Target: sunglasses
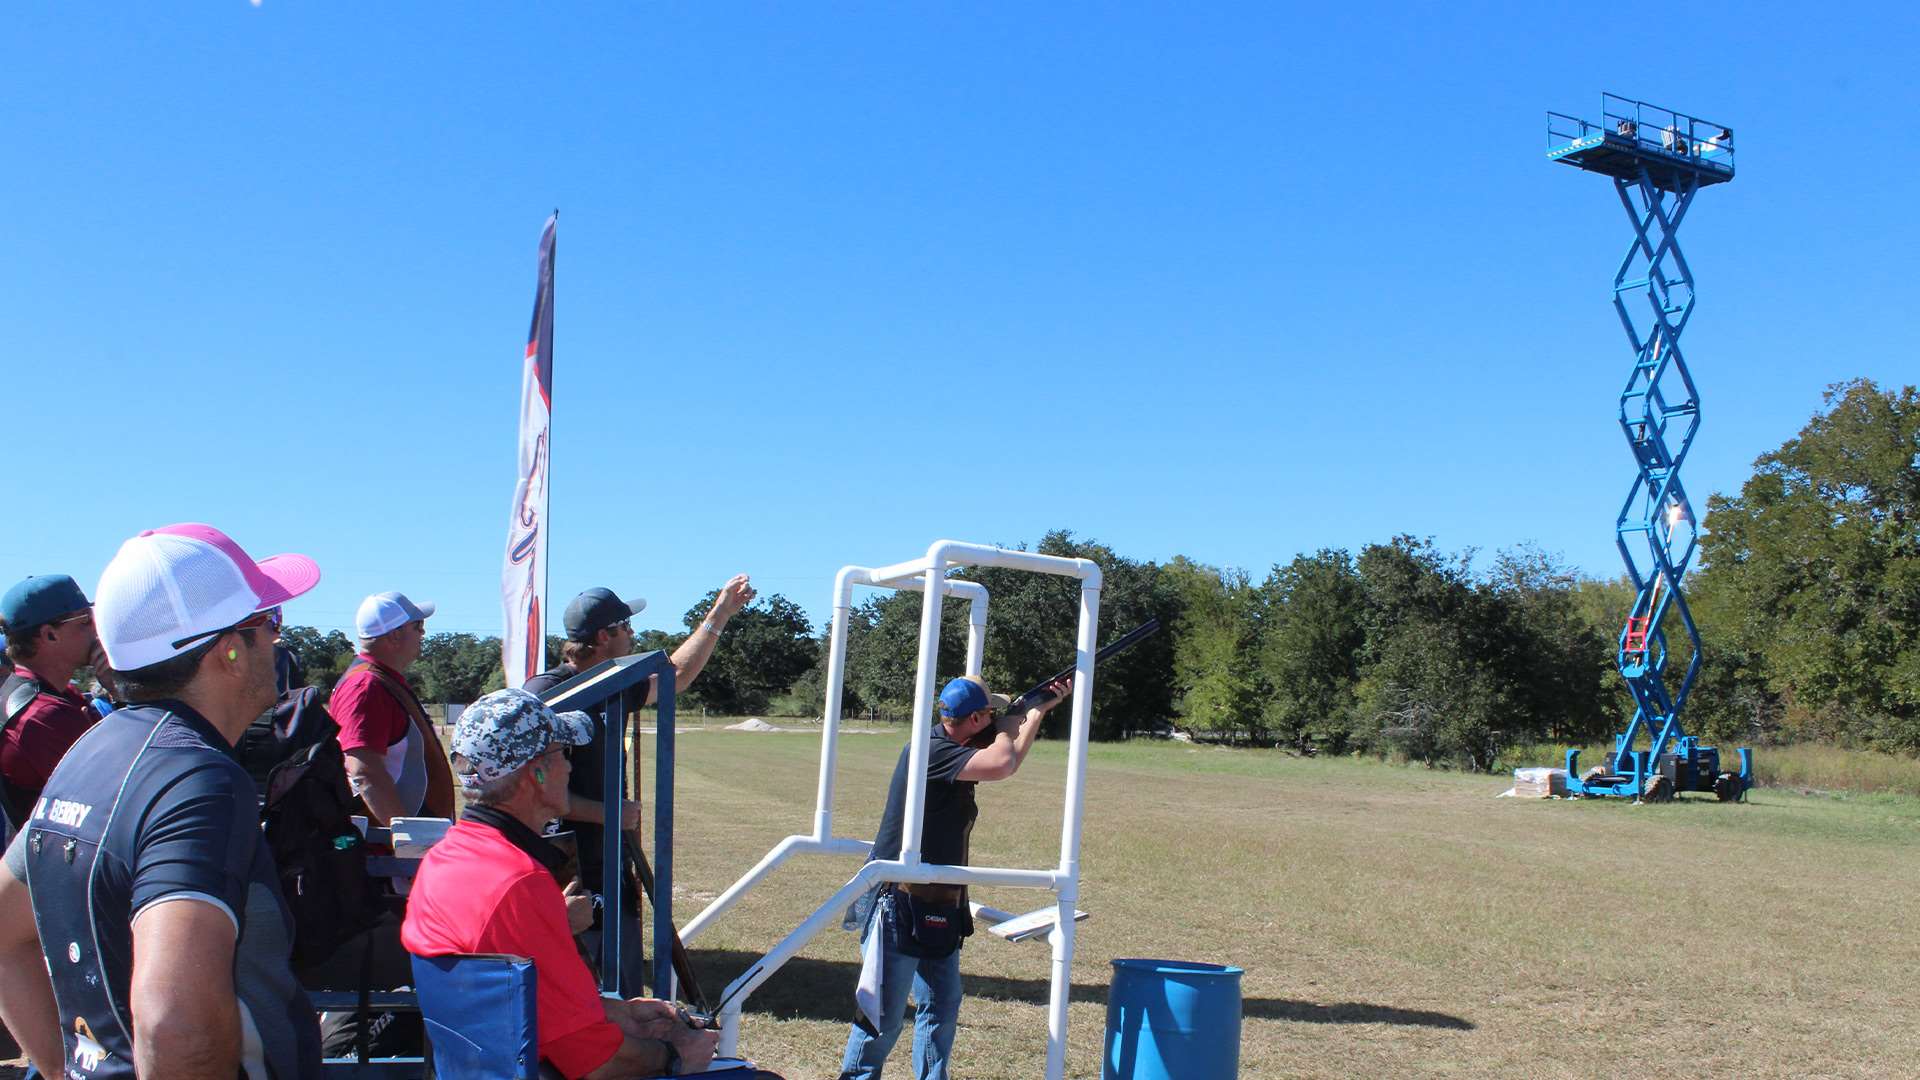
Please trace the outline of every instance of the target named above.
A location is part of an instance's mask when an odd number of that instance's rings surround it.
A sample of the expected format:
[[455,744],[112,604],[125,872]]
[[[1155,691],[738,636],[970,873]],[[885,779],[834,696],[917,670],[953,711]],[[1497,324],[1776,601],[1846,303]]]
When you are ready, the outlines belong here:
[[240,622],[214,630],[191,635],[171,642],[171,649],[179,650],[198,642],[215,639],[230,632],[264,629],[277,633],[283,624],[282,607],[276,606],[265,610],[257,612]]

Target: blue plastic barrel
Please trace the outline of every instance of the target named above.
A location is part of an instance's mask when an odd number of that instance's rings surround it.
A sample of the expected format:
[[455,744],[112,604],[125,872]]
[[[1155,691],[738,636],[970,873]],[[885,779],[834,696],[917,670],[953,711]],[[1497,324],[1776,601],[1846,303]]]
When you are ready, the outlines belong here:
[[1142,959],[1116,959],[1108,999],[1107,1024],[1102,1080],[1233,1080],[1237,1075],[1242,1003],[1239,968],[1195,962]]

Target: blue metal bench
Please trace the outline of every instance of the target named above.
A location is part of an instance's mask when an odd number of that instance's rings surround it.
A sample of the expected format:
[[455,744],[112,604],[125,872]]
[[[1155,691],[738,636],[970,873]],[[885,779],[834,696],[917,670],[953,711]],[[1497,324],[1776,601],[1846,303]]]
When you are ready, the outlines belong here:
[[[418,1057],[370,1058],[363,1062],[355,1056],[322,1059],[323,1075],[340,1080],[418,1080],[426,1075],[425,1058]],[[323,1012],[350,1012],[361,1008],[360,994],[352,990],[309,991],[308,996],[315,1010]],[[387,1011],[392,1010],[411,1011],[420,1008],[412,991],[395,991],[373,991],[367,996],[366,1005],[369,1010]]]

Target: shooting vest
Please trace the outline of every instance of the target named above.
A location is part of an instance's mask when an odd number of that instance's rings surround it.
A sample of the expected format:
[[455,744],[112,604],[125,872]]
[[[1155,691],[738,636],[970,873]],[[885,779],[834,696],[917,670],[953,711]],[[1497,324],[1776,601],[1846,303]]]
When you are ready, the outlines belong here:
[[[193,721],[161,704],[119,710],[80,738],[51,779],[25,828],[26,877],[36,928],[51,978],[62,1036],[65,1072],[73,1080],[135,1080],[130,1004],[135,904],[188,895],[223,907],[236,921],[234,993],[241,1020],[241,1078],[316,1077],[319,1066],[318,1032],[310,1007],[286,965],[285,944],[293,929],[274,882],[271,858],[263,842],[227,852],[228,864],[221,874],[198,867],[199,882],[181,881],[153,896],[137,896],[139,868],[146,844],[182,844],[176,834],[145,835],[151,821],[182,812],[193,796],[177,794],[193,776],[210,768],[234,769],[240,791],[251,794],[251,785],[236,763],[222,761],[221,736],[201,719]],[[244,837],[257,834],[251,797],[198,811],[198,826]]]
[[[39,695],[43,689],[38,680],[14,671],[0,685],[0,733],[4,733]],[[17,819],[12,807],[14,796],[4,777],[0,775],[0,848],[4,847],[25,824],[24,817]]]
[[[408,686],[393,677],[380,666],[357,657],[342,674],[342,679],[362,670],[367,671],[410,717],[415,737],[409,741],[408,756],[409,764],[418,759],[424,768],[425,788],[419,812],[420,816],[450,818],[454,816],[454,793],[451,769],[447,754],[421,703]],[[402,792],[404,799],[410,793]]]

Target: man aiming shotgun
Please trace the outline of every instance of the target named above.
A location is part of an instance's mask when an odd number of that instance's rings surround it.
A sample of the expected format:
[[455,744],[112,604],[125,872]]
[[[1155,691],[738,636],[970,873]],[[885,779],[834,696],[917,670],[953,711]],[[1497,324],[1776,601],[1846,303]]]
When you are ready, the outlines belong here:
[[[922,1080],[946,1080],[960,1005],[959,949],[973,927],[966,888],[958,884],[909,883],[884,885],[854,906],[853,923],[862,927],[862,974],[855,998],[863,1014],[849,1032],[839,1080],[877,1080],[904,1023],[909,989],[916,1002],[912,1073]],[[962,676],[947,683],[938,700],[939,719],[929,734],[921,855],[925,862],[964,866],[969,860],[970,835],[978,814],[975,785],[1007,779],[1016,773],[1036,740],[1043,718],[1072,692],[1071,667],[1013,700],[990,692],[977,676]],[[900,858],[912,743],[901,751],[869,860]],[[1159,629],[1155,620],[1101,649],[1096,661],[1129,647]]]
[[[924,1080],[946,1080],[962,995],[958,951],[973,927],[964,885],[911,883],[884,885],[863,905],[863,966],[857,998],[863,1014],[850,1031],[842,1060],[840,1080],[877,1080],[904,1022],[910,987],[916,1000],[912,1074]],[[940,719],[930,730],[921,853],[925,862],[964,866],[968,861],[970,835],[978,813],[974,792],[977,783],[1003,780],[1015,775],[1030,749],[1046,713],[1063,701],[1071,686],[1066,680],[1047,684],[1047,697],[1016,717],[999,715],[1012,703],[1005,695],[992,694],[978,677],[964,675],[949,682],[939,696]],[[908,743],[898,759],[870,861],[900,858],[912,743]],[[976,738],[985,735],[986,746],[973,745]]]

